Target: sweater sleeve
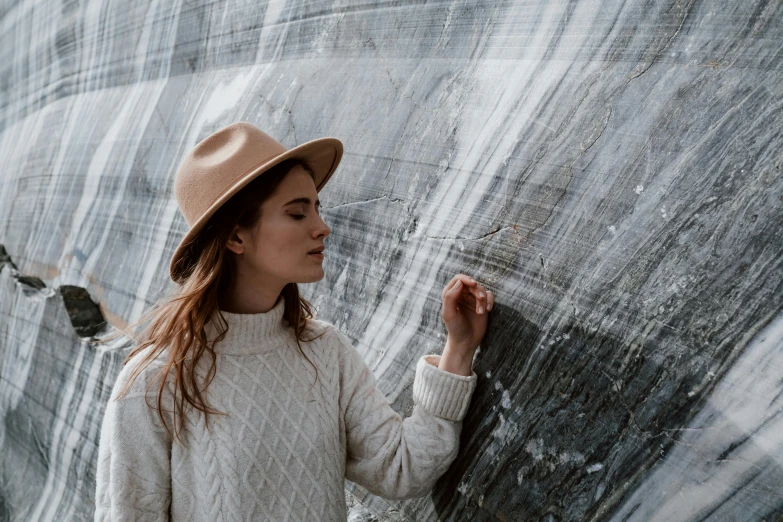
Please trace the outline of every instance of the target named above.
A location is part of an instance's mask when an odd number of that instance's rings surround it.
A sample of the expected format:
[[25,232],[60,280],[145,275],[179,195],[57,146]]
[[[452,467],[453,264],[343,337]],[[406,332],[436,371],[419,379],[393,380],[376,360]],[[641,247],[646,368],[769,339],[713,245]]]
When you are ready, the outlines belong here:
[[425,496],[455,459],[458,451],[460,430],[477,381],[475,371],[469,376],[456,375],[437,368],[440,355],[425,355],[418,360],[413,388],[414,407],[411,416],[404,419],[393,410],[385,396],[377,389],[375,376],[343,332],[335,329],[343,347],[341,369],[341,406],[346,433],[346,478],[380,497],[395,500]]
[[[104,414],[99,440],[95,501],[96,505],[94,520],[118,522],[129,521],[168,521],[171,489],[171,472],[170,468],[171,440],[158,415],[157,408],[158,381],[152,383],[145,398],[145,391],[150,379],[150,373],[156,373],[152,366],[145,368],[134,382],[130,391],[118,401],[114,400],[131,373],[134,358],[124,366],[116,380]],[[173,428],[168,417],[169,429]]]

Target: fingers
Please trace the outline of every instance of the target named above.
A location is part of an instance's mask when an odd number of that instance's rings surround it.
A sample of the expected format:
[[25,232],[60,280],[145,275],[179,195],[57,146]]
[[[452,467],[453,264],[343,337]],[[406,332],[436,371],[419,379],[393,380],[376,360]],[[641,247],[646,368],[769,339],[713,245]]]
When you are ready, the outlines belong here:
[[[464,274],[456,274],[444,289],[443,296],[455,289],[457,282],[460,282],[459,292],[456,292],[456,297],[460,298],[473,308],[477,314],[482,314],[486,311],[491,311],[494,306],[494,293],[486,289],[474,279]],[[468,290],[464,294],[463,290]]]
[[455,285],[457,281],[461,281],[465,287],[474,287],[478,284],[476,280],[464,274],[456,274],[447,285],[446,290],[450,290]]
[[448,310],[449,313],[454,314],[459,312],[459,301],[464,287],[461,281],[457,280],[443,292],[443,307]]

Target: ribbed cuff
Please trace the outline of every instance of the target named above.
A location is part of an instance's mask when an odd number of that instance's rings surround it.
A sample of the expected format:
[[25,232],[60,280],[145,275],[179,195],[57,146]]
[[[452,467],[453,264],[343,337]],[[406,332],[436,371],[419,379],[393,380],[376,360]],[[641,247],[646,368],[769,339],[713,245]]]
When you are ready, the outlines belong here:
[[466,414],[474,390],[477,382],[477,374],[471,370],[471,376],[458,375],[438,368],[441,355],[424,355],[418,360],[413,388],[413,397],[414,403],[420,405],[434,415],[450,420],[457,421],[462,420]]

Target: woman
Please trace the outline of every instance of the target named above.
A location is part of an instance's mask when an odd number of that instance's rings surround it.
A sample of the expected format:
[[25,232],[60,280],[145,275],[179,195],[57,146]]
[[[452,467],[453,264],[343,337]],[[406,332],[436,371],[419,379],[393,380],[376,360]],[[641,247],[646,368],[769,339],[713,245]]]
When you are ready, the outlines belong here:
[[177,202],[190,228],[170,260],[170,275],[180,286],[176,295],[154,308],[122,334],[152,317],[119,374],[105,412],[99,444],[95,520],[346,520],[345,477],[388,500],[426,495],[457,455],[460,428],[478,377],[472,370],[473,354],[484,335],[495,296],[469,277],[459,273],[444,287],[442,316],[449,335],[442,355],[425,355],[418,360],[413,388],[413,415],[402,420],[376,386],[375,377],[346,336],[331,324],[314,318],[309,303],[299,296],[297,284],[318,281],[324,277],[322,252],[330,229],[320,217],[318,193],[340,163],[343,144],[332,137],[313,140],[289,150],[249,123],[238,122],[219,130],[198,143],[181,164],[174,183]]

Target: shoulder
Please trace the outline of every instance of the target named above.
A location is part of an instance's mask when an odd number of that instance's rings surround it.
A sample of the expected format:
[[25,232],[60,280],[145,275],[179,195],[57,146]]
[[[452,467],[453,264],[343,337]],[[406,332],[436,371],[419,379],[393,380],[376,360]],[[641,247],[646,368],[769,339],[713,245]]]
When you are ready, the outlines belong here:
[[345,336],[335,325],[324,320],[311,318],[307,320],[305,335],[306,339],[310,339],[324,343],[332,343],[342,341]]
[[315,340],[313,342],[318,343],[320,349],[332,352],[342,358],[359,356],[354,346],[354,340],[348,335],[333,324],[323,320],[317,319],[308,319],[307,333],[306,338]]
[[166,378],[164,386],[160,385],[163,377],[162,371],[168,360],[168,351],[164,355],[155,353],[151,347],[147,347],[134,354],[132,349],[121,361],[122,365],[115,380],[104,414],[110,423],[124,426],[120,429],[127,434],[136,433],[143,437],[148,428],[156,432],[168,431],[161,421],[163,417],[167,426],[175,426],[175,398],[173,380],[173,373]]
[[133,396],[144,395],[149,389],[151,393],[159,388],[151,386],[158,382],[166,363],[167,356],[165,351],[153,355],[154,347],[150,345],[130,356],[131,350],[123,361],[123,364],[115,380],[114,389],[111,397],[116,397],[119,391],[123,389],[128,381],[133,380],[129,386],[128,395],[124,395],[123,398]]

